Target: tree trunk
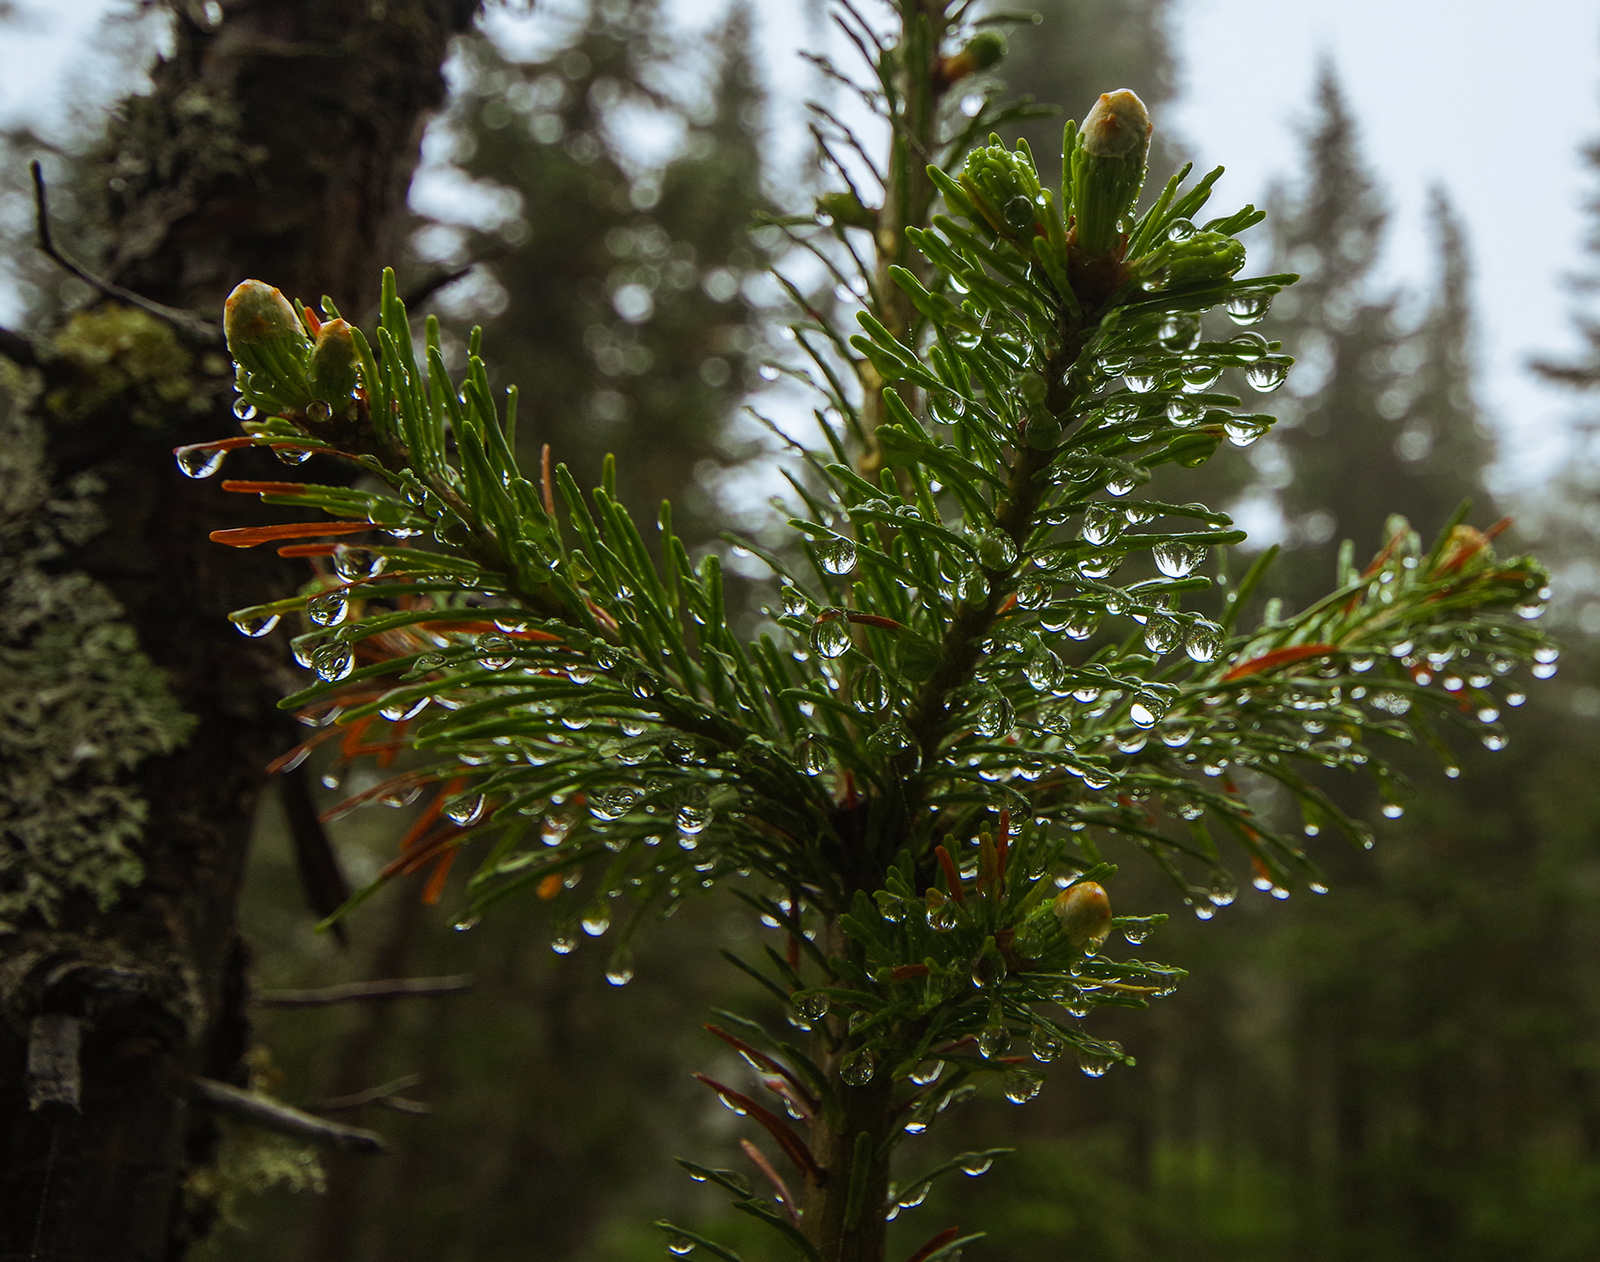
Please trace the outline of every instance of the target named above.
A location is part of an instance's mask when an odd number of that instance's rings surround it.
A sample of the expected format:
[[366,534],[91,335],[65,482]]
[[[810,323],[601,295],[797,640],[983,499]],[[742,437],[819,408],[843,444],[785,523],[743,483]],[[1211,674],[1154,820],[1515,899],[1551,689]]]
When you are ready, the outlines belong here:
[[[225,355],[137,310],[110,302],[78,314],[29,348],[7,338],[0,348],[18,362],[38,361],[15,432],[44,436],[47,458],[32,472],[43,489],[26,501],[9,486],[0,506],[0,692],[14,659],[44,673],[5,696],[24,708],[37,748],[0,785],[0,1259],[175,1259],[209,1227],[213,1205],[190,1176],[211,1161],[217,1132],[187,1101],[193,1075],[243,1082],[249,958],[235,931],[235,906],[263,767],[290,739],[276,702],[286,689],[282,636],[245,640],[223,620],[227,610],[290,591],[300,576],[277,558],[227,552],[206,540],[209,530],[252,520],[250,505],[179,475],[170,448],[234,434]],[[105,189],[109,278],[151,299],[214,318],[233,283],[254,275],[312,303],[324,293],[357,316],[375,299],[378,270],[398,246],[423,121],[444,95],[441,65],[452,37],[468,28],[476,0],[230,0],[216,30],[194,24],[200,6],[175,5],[176,51],[155,69],[153,91],[123,104],[90,185]],[[187,741],[168,753],[136,760],[139,750],[177,743],[174,703],[195,720]],[[235,475],[286,476],[264,453],[245,453]],[[91,539],[82,524],[95,487],[104,528]],[[0,764],[25,743],[14,724],[0,739]],[[63,712],[61,697],[82,699],[82,714]],[[117,720],[144,734],[118,740]]]

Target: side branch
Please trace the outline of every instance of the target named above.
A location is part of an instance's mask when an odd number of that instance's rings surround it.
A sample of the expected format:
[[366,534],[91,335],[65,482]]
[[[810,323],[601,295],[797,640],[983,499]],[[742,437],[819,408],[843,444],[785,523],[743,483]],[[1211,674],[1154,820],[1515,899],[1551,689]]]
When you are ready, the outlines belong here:
[[217,328],[190,312],[170,307],[147,298],[90,272],[61,253],[54,243],[49,220],[46,185],[41,163],[36,159],[29,163],[33,185],[37,243],[39,250],[64,270],[105,296],[138,309],[177,328],[188,337],[200,343],[219,344],[222,340]]
[[449,995],[472,989],[476,981],[469,975],[454,975],[446,977],[391,979],[343,984],[324,988],[263,991],[256,996],[255,1002],[262,1007],[306,1007],[400,998],[422,998]]
[[332,1123],[262,1095],[205,1078],[195,1078],[191,1088],[192,1097],[205,1107],[227,1114],[247,1124],[295,1138],[354,1152],[374,1153],[387,1151],[387,1145],[382,1136],[373,1131]]

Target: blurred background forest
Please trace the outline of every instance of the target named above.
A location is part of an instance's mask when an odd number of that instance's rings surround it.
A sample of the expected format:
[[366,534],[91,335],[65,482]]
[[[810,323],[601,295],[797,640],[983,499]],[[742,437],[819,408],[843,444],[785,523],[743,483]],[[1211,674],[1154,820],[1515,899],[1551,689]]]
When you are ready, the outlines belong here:
[[[1430,211],[1435,270],[1427,285],[1399,290],[1380,269],[1389,211],[1332,65],[1306,91],[1302,159],[1278,186],[1253,267],[1303,274],[1260,329],[1298,357],[1273,435],[1187,482],[1181,497],[1231,504],[1285,543],[1275,594],[1293,606],[1325,588],[1341,538],[1370,556],[1395,510],[1429,536],[1468,497],[1475,525],[1514,514],[1513,547],[1534,546],[1562,577],[1551,616],[1566,647],[1559,678],[1502,718],[1507,748],[1463,750],[1455,779],[1423,765],[1371,851],[1321,847],[1333,892],[1278,900],[1252,890],[1205,922],[1131,855],[1113,891],[1120,910],[1172,912],[1152,949],[1194,976],[1148,1014],[1093,1018],[1140,1061],[1097,1082],[1059,1066],[1032,1110],[980,1098],[945,1138],[962,1149],[1016,1143],[999,1177],[934,1190],[941,1220],[992,1233],[968,1258],[984,1260],[1573,1260],[1600,1257],[1600,671],[1600,452],[1589,452],[1581,417],[1600,417],[1600,357],[1539,367],[1574,388],[1575,454],[1540,494],[1500,503],[1485,483],[1497,446],[1480,390],[1468,242],[1445,192]],[[677,501],[679,531],[715,548],[722,528],[770,530],[772,441],[743,406],[805,418],[766,365],[784,362],[781,293],[762,275],[780,240],[756,216],[805,205],[820,186],[812,169],[774,167],[762,139],[765,94],[746,11],[734,5],[710,38],[684,44],[653,0],[562,5],[533,47],[474,33],[453,53],[450,102],[427,136],[404,275],[459,339],[481,321],[488,363],[523,390],[525,455],[546,442],[586,480],[616,451],[624,497],[644,521],[664,495]],[[464,925],[401,882],[352,919],[347,943],[315,933],[278,794],[260,811],[242,913],[261,988],[309,987],[362,978],[471,974],[471,992],[400,1003],[257,1009],[258,1072],[286,1100],[383,1131],[389,1157],[325,1156],[325,1189],[242,1189],[200,1257],[246,1262],[399,1262],[403,1259],[614,1262],[661,1255],[656,1217],[711,1224],[719,1205],[666,1159],[715,1157],[737,1122],[687,1077],[724,1059],[697,1023],[740,985],[708,943],[742,947],[746,919],[707,901],[644,933],[631,985],[606,986],[606,943],[552,953],[557,927],[531,899]],[[1101,89],[1132,86],[1160,117],[1179,80],[1169,29],[1178,0],[1033,0],[1042,21],[1012,28],[1012,54],[994,71],[1006,89],[1081,112]],[[374,876],[408,823],[408,806],[338,818],[332,833],[352,883]],[[27,256],[26,223],[12,223],[10,245],[36,310],[74,298]],[[327,753],[309,765],[319,810],[363,786]],[[351,1098],[404,1079],[400,1107]],[[1028,131],[1038,153],[1057,143],[1059,119]],[[1379,799],[1339,787],[1343,800],[1377,820]],[[663,165],[639,136],[675,136]],[[30,140],[11,136],[8,181]],[[55,162],[70,190],[71,146]]]

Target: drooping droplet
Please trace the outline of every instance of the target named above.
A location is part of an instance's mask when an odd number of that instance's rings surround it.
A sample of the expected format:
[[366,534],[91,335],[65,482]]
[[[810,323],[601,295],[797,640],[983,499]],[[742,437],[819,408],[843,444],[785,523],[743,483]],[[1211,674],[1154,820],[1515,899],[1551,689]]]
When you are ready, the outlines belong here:
[[1063,1040],[1053,1031],[1041,1026],[1035,1028],[1030,1041],[1030,1051],[1034,1058],[1041,1063],[1050,1063],[1058,1056],[1064,1045]]
[[251,638],[260,638],[271,632],[279,624],[280,616],[275,613],[244,613],[237,615],[230,615],[230,619],[241,634]]
[[445,806],[443,813],[446,819],[459,827],[466,827],[478,821],[484,813],[485,803],[482,794],[471,794],[456,798]]
[[291,465],[299,465],[305,463],[312,454],[311,450],[297,447],[288,447],[274,446],[273,451],[280,462]]
[[685,1256],[692,1252],[696,1246],[693,1241],[679,1234],[670,1234],[667,1241],[667,1248],[670,1253],[676,1256]]
[[1237,447],[1247,447],[1269,431],[1270,422],[1250,417],[1230,415],[1224,423],[1224,429],[1230,442]]
[[338,577],[347,582],[371,577],[380,572],[387,560],[370,549],[340,544],[335,547],[333,555],[333,567]]
[[960,1166],[964,1174],[970,1177],[978,1177],[984,1174],[992,1167],[993,1157],[986,1154],[972,1154],[961,1161]]
[[875,665],[869,664],[856,672],[851,682],[851,701],[858,711],[869,714],[881,711],[888,702],[888,694],[882,674]]
[[1286,380],[1289,365],[1280,360],[1262,359],[1246,367],[1244,373],[1247,383],[1258,392],[1267,393],[1277,390]]
[[316,625],[325,627],[337,625],[345,620],[348,612],[348,598],[344,589],[331,589],[317,594],[309,599],[306,607],[309,618]]
[[1244,293],[1230,298],[1224,306],[1231,320],[1238,325],[1249,325],[1257,323],[1264,318],[1270,309],[1271,299],[1270,295],[1258,293]]
[[1024,675],[1031,687],[1040,692],[1052,692],[1061,684],[1063,669],[1060,659],[1047,648],[1041,647],[1029,660],[1024,667]]
[[848,1085],[860,1087],[871,1083],[876,1071],[875,1058],[868,1048],[860,1048],[849,1054],[841,1063],[839,1069],[840,1079]]
[[991,570],[1004,570],[1014,565],[1017,559],[1017,546],[1010,536],[1001,531],[988,530],[980,533],[974,541],[978,558],[982,565]]
[[1159,571],[1168,578],[1184,578],[1193,573],[1205,557],[1205,548],[1178,541],[1164,540],[1152,546],[1152,554]]
[[590,798],[589,809],[595,817],[605,821],[613,821],[622,818],[628,814],[643,796],[639,789],[627,785],[607,788]]
[[812,626],[809,639],[812,649],[822,657],[832,659],[840,657],[852,647],[852,641],[846,620],[841,613],[833,612],[822,615]]
[[388,722],[401,722],[408,721],[423,710],[429,703],[429,698],[425,696],[417,698],[398,697],[393,701],[385,700],[378,713]]
[[780,590],[780,601],[785,614],[792,617],[802,617],[809,611],[809,602],[800,589],[790,584],[785,584]]
[[676,811],[675,821],[678,831],[686,837],[694,837],[703,832],[712,820],[713,814],[709,808],[685,804]]
[[1100,502],[1091,505],[1085,510],[1081,536],[1088,542],[1099,546],[1110,542],[1123,531],[1126,520],[1120,507]]
[[242,396],[235,399],[232,405],[233,416],[242,421],[249,421],[254,419],[257,414],[257,408]]
[[1147,649],[1159,655],[1169,652],[1177,647],[1182,637],[1182,626],[1172,619],[1157,614],[1149,617],[1144,630],[1143,641]]
[[938,1059],[921,1063],[908,1074],[909,1081],[918,1086],[925,1086],[930,1085],[938,1079],[944,1068],[944,1063]]
[[1007,1100],[1014,1104],[1026,1104],[1038,1095],[1044,1083],[1043,1077],[1033,1071],[1019,1067],[1008,1070],[1004,1077],[1004,1093]]
[[625,947],[615,953],[608,964],[605,975],[607,982],[613,986],[619,987],[627,985],[635,976],[634,962],[632,952]]
[[1147,728],[1155,725],[1164,716],[1169,704],[1169,698],[1161,693],[1146,691],[1137,693],[1130,705],[1129,715],[1132,722],[1141,727]]
[[796,760],[803,773],[809,776],[819,775],[829,766],[831,759],[830,752],[824,742],[812,733],[801,736],[796,745]]
[[227,454],[226,450],[220,450],[198,445],[179,447],[175,453],[175,460],[181,472],[190,478],[201,479],[212,477],[220,470]]
[[1112,552],[1093,553],[1079,560],[1076,567],[1081,575],[1088,578],[1101,579],[1108,577],[1120,567],[1123,557],[1122,553]]
[[973,729],[978,735],[988,739],[995,739],[1011,731],[1014,724],[1014,716],[1011,704],[1002,694],[994,693],[984,699],[974,711],[971,720]]
[[609,930],[611,922],[609,910],[603,902],[596,904],[585,912],[580,922],[581,927],[584,933],[592,937],[601,937]]
[[347,678],[354,670],[354,656],[350,646],[342,641],[318,647],[311,655],[311,667],[320,678],[328,682],[336,682]]
[[1090,637],[1098,626],[1100,616],[1098,612],[1085,610],[1074,610],[1062,628],[1063,633],[1073,640],[1081,641]]
[[1158,330],[1158,337],[1167,349],[1177,351],[1187,351],[1193,349],[1201,335],[1201,324],[1198,318],[1190,315],[1174,314],[1164,320]]
[[1009,1047],[1011,1040],[1011,1032],[1002,1024],[997,1022],[986,1026],[976,1036],[977,1047],[984,1058],[991,1059],[1000,1055]]
[[833,575],[842,576],[851,573],[857,565],[857,551],[855,543],[849,539],[837,536],[819,544],[817,549],[819,564],[824,571]]
[[1228,345],[1233,354],[1242,361],[1248,363],[1259,359],[1269,351],[1267,340],[1258,333],[1248,332],[1237,335],[1230,340]]
[[1220,377],[1221,369],[1213,364],[1200,363],[1187,366],[1181,370],[1179,375],[1183,390],[1188,393],[1196,393],[1210,389]]
[[1085,1075],[1094,1078],[1102,1077],[1110,1070],[1114,1058],[1103,1054],[1080,1049],[1078,1056],[1080,1068]]
[[1200,663],[1207,663],[1214,660],[1221,647],[1223,631],[1219,625],[1205,620],[1197,620],[1184,631],[1184,652],[1193,660]]

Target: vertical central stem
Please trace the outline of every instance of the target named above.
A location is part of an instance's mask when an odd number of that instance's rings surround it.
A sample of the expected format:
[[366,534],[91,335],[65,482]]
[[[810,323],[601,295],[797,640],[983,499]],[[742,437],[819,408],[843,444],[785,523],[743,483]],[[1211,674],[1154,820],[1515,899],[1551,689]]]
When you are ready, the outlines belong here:
[[[879,1064],[870,1081],[858,1087],[845,1081],[840,1071],[854,1049],[845,1021],[829,1015],[817,1024],[813,1057],[829,1083],[828,1094],[808,1136],[812,1154],[827,1173],[823,1182],[809,1186],[802,1219],[803,1232],[817,1249],[821,1262],[885,1262],[891,1136],[894,1132],[895,1090],[888,1061]],[[827,924],[819,938],[830,956],[848,955],[854,948],[835,920]]]

